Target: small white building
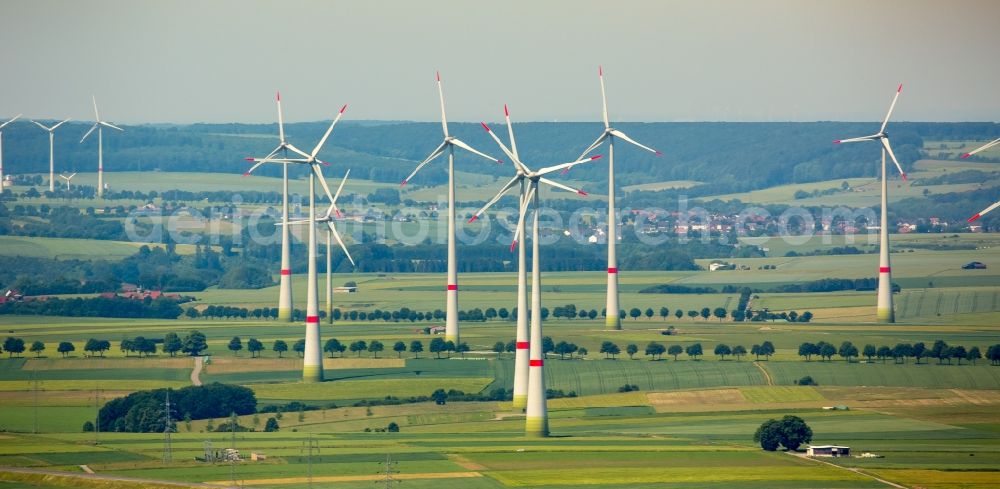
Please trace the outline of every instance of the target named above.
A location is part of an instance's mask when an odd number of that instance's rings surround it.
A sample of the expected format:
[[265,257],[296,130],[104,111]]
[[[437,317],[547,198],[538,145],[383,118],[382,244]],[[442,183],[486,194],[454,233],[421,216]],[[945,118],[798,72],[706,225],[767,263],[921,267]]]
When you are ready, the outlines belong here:
[[810,445],[807,450],[807,455],[813,457],[846,457],[850,456],[850,447],[845,446],[825,445]]

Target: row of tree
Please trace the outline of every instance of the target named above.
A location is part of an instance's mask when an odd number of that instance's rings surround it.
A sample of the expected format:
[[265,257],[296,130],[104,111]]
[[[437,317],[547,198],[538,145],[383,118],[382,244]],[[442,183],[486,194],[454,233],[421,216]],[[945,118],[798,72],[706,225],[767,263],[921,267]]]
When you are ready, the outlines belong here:
[[[808,362],[812,356],[817,356],[826,361],[830,361],[834,355],[838,355],[849,363],[863,355],[870,363],[874,359],[881,360],[884,364],[887,359],[893,359],[894,363],[906,363],[908,358],[914,358],[918,365],[923,358],[933,358],[938,360],[938,364],[946,363],[951,364],[954,358],[960,366],[965,359],[973,364],[978,360],[983,358],[983,354],[978,346],[967,347],[960,345],[948,345],[944,340],[936,340],[929,349],[924,342],[912,343],[899,343],[894,346],[867,344],[860,349],[849,341],[842,342],[839,348],[825,341],[815,343],[805,342],[799,346],[798,355],[805,357]],[[985,357],[994,365],[1000,365],[1000,343],[987,348]]]

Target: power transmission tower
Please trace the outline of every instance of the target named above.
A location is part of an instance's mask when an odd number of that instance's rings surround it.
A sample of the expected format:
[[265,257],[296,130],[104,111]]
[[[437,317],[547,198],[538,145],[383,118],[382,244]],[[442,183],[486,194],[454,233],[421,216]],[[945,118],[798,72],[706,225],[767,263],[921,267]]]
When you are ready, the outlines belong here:
[[387,454],[385,462],[379,462],[380,465],[384,465],[384,469],[378,473],[383,476],[381,480],[374,481],[377,483],[383,483],[385,488],[390,489],[392,488],[394,483],[401,483],[402,481],[394,478],[392,474],[398,474],[399,470],[393,470],[393,467],[399,462],[391,461],[390,454]]
[[320,449],[318,440],[315,440],[311,434],[308,440],[304,444],[302,451],[308,452],[307,459],[307,488],[312,489],[313,478],[312,469],[312,455],[314,450],[318,453]]
[[204,445],[204,457],[206,462],[211,463],[215,463],[215,455],[213,449],[211,440],[205,440]]
[[173,425],[169,394],[169,390],[167,388],[165,402],[165,418],[163,462],[166,464],[172,462],[171,439],[171,434]]

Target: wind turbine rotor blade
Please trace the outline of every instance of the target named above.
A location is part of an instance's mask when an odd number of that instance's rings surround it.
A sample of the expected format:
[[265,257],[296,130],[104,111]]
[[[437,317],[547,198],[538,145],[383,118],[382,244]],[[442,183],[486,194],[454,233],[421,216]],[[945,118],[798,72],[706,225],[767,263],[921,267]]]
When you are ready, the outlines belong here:
[[448,137],[449,135],[446,116],[444,99],[443,94],[442,82],[441,81],[440,72],[436,72],[437,86],[439,94],[440,107],[441,111],[441,122],[444,136]]
[[306,153],[292,144],[290,143],[285,143],[284,147],[303,157],[303,158],[310,159],[310,154]]
[[71,120],[71,118],[68,118],[58,123],[51,128],[52,132],[60,126]]
[[517,157],[499,138],[491,129],[485,122],[481,122],[482,127],[483,127],[506,155],[514,162],[515,166],[523,169],[523,165],[522,165]]
[[46,131],[51,132],[53,128],[46,127],[46,126],[36,121],[32,120],[30,122],[36,125]]
[[511,151],[513,154],[512,159],[519,160],[519,154],[517,150],[516,142],[514,134],[507,104],[504,104],[505,121],[508,132],[510,144],[511,144]]
[[417,166],[413,171],[407,178],[403,180],[402,185],[406,185],[417,173],[421,169],[427,164],[435,159],[443,153],[447,145],[447,142],[442,142],[427,158],[417,165]]
[[0,130],[1,130],[9,124],[15,121],[20,118],[23,114],[18,114],[11,119],[7,121],[2,124],[0,124]]
[[900,173],[903,181],[907,181],[907,177],[896,157],[890,145],[888,138],[881,138],[880,140],[883,146],[886,150]]
[[902,89],[902,84],[900,84],[894,97],[892,101],[888,111],[880,129],[880,133],[884,132],[895,106]]
[[279,139],[282,144],[286,143],[285,142],[285,135],[283,125],[283,116],[281,104],[281,100],[280,91],[276,91],[276,100],[278,116]]
[[565,170],[569,168],[578,164],[584,163],[602,158],[602,155],[596,155],[591,157],[582,159],[576,161],[548,167],[542,168],[535,173],[539,175],[544,175],[560,170]]
[[519,215],[517,227],[516,227],[511,246],[511,252],[513,252],[516,245],[521,238],[520,231],[522,229],[526,214],[537,186],[531,185],[529,190],[524,196],[519,208]]
[[451,144],[486,159],[491,160],[495,162],[502,163],[502,160],[497,159],[483,153],[473,148],[467,144],[456,138],[450,140]]
[[601,90],[602,100],[602,111],[603,121],[606,129],[610,128],[608,112],[607,105],[605,84],[603,76],[603,70],[602,66],[599,66],[599,78]]
[[603,132],[583,153],[582,151],[581,155],[577,158],[582,160],[588,154],[602,144],[607,139],[609,134],[608,132]]
[[81,143],[85,140],[86,140],[89,135],[100,125],[96,123],[85,133],[85,135],[81,138],[80,143]]
[[285,221],[277,223],[275,223],[275,226],[285,226],[298,225],[307,224],[311,222],[310,220],[306,219],[302,220],[295,220]]
[[661,155],[661,152],[644,145],[634,140],[629,137],[624,133],[618,130],[613,129],[609,132],[614,136],[617,137],[633,145],[657,155]]
[[1000,206],[1000,201],[998,201],[968,219],[968,222],[973,222],[978,219],[983,215],[984,215]]
[[101,121],[99,124],[123,132],[123,129],[114,125],[110,123]]
[[493,205],[501,198],[512,188],[518,183],[523,176],[517,175],[500,189],[497,194],[480,209],[476,212],[473,215],[468,221],[470,223],[476,220],[489,208]]
[[67,178],[71,179],[72,178],[76,176],[78,174],[74,172],[74,173],[68,176]]
[[95,122],[99,122],[100,120],[98,109],[96,101],[96,96],[92,95],[93,106],[95,111]]
[[974,150],[964,154],[961,157],[964,159],[969,157],[982,151],[984,151],[993,147],[1000,143],[1000,137]]
[[337,190],[332,199],[332,206],[338,218],[342,215],[339,209],[336,205],[336,201],[338,200],[350,173],[350,169],[348,169],[341,181],[340,185],[339,185]]
[[346,103],[341,109],[337,116],[334,119],[331,124],[322,138],[312,151],[311,155],[314,159],[318,154],[319,152],[325,144],[332,131],[337,123],[338,123],[347,107]]
[[244,177],[249,176],[253,173],[252,172],[265,163],[268,160],[260,160],[255,163],[252,167],[245,172],[243,174]]
[[325,178],[323,176],[321,171],[319,171],[319,165],[310,165],[314,174],[319,181],[327,198],[331,201],[331,205],[334,201],[334,197],[330,190]]
[[877,135],[872,135],[870,136],[858,137],[852,138],[835,140],[833,144],[851,143],[856,142],[869,141],[878,139]]
[[582,196],[586,196],[588,195],[585,191],[568,186],[551,180],[543,177],[538,179],[540,182],[551,186],[557,188],[570,192],[576,193]]
[[356,265],[340,235],[336,229],[335,225],[332,221],[328,221],[327,224],[332,234],[335,238],[337,242],[344,252],[349,261],[352,265],[352,267],[356,267]]

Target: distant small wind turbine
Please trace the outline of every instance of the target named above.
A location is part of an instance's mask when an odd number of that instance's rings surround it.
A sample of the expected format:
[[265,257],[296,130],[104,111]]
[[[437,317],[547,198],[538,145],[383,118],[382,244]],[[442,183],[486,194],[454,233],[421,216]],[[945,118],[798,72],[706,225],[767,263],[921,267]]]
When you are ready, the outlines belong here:
[[108,127],[120,131],[124,130],[108,122],[101,120],[99,114],[96,100],[96,96],[92,96],[93,104],[95,112],[95,123],[80,140],[81,144],[96,128],[98,136],[98,183],[97,194],[98,198],[102,198],[104,190],[103,167],[103,144],[102,131],[103,127]]
[[71,190],[71,179],[77,175],[77,173],[73,173],[69,175],[62,174],[58,176],[66,182],[66,189],[67,191]]
[[534,208],[532,231],[532,274],[530,318],[530,341],[519,320],[518,324],[516,356],[521,354],[523,363],[524,348],[520,345],[528,346],[527,373],[518,370],[516,357],[514,391],[515,401],[521,392],[525,392],[526,416],[525,433],[529,436],[547,436],[549,432],[543,367],[544,363],[542,324],[541,276],[539,242],[539,183],[585,196],[587,192],[550,180],[544,176],[581,163],[598,159],[600,155],[585,158],[532,171],[519,158],[508,111],[505,105],[505,115],[511,146],[507,147],[486,124],[482,123],[483,127],[495,141],[501,149],[514,163],[516,174],[498,193],[470,218],[470,222],[475,220],[518,184],[521,189],[519,208],[520,214],[511,249],[521,239],[522,251],[519,255],[519,300],[518,318],[525,314],[524,302],[526,265],[523,248],[526,214],[530,208]]
[[[322,186],[331,204],[324,215],[314,218],[315,223],[323,223],[327,224],[326,261],[326,305],[325,310],[329,323],[333,323],[333,293],[332,270],[332,245],[335,239],[342,249],[352,266],[356,265],[334,224],[336,217],[340,217],[341,213],[336,203],[348,178],[350,170],[348,170],[342,180],[335,194],[330,195],[327,184]],[[291,225],[306,224],[311,221],[307,220],[284,221]]]
[[414,170],[401,184],[405,186],[424,166],[441,155],[448,151],[448,173],[449,177],[448,190],[448,255],[446,293],[446,340],[459,344],[458,305],[458,292],[455,226],[455,189],[454,148],[458,147],[483,158],[502,163],[502,161],[487,155],[477,150],[455,137],[449,134],[440,73],[437,72],[437,83],[441,112],[441,122],[444,139]]
[[50,168],[49,189],[50,193],[55,191],[55,182],[54,159],[54,131],[63,124],[71,120],[72,119],[68,118],[50,127],[48,127],[36,121],[32,120],[31,122],[35,124],[39,127],[48,132],[50,147]]
[[0,125],[0,194],[3,190],[4,181],[3,154],[2,148],[3,136],[3,129],[8,125],[20,118],[22,114],[18,114],[18,115]]
[[[661,152],[646,146],[628,137],[625,133],[610,126],[608,112],[605,86],[603,75],[603,68],[599,66],[599,76],[602,99],[602,115],[605,128],[602,134],[581,154],[581,158],[597,148],[607,140],[609,144],[608,151],[609,176],[608,197],[608,223],[607,244],[608,250],[606,312],[605,327],[609,329],[618,330],[622,329],[620,318],[618,313],[620,309],[619,302],[618,278],[619,271],[617,261],[616,247],[618,238],[615,199],[615,139],[620,139],[637,147],[660,156]],[[569,171],[569,166],[563,172]]]
[[878,133],[872,135],[834,141],[835,144],[866,141],[879,141],[882,147],[881,186],[880,246],[880,251],[877,302],[877,320],[886,323],[894,323],[895,319],[892,293],[889,239],[888,206],[888,188],[886,172],[886,154],[888,153],[901,175],[902,179],[906,181],[906,175],[894,154],[890,145],[888,135],[885,130],[902,89],[902,84],[900,84]]
[[[317,274],[316,225],[310,225],[308,231],[308,260],[305,348],[303,356],[303,382],[322,382],[324,378],[320,337]],[[317,157],[346,109],[344,105],[311,153],[306,153],[289,144],[287,148],[302,158],[273,158],[273,153],[264,159],[247,158],[247,160],[258,164],[269,163],[309,164],[309,221],[314,222],[316,218],[315,197],[315,182],[318,178],[328,196],[330,192],[321,170],[321,165],[329,165]]]

